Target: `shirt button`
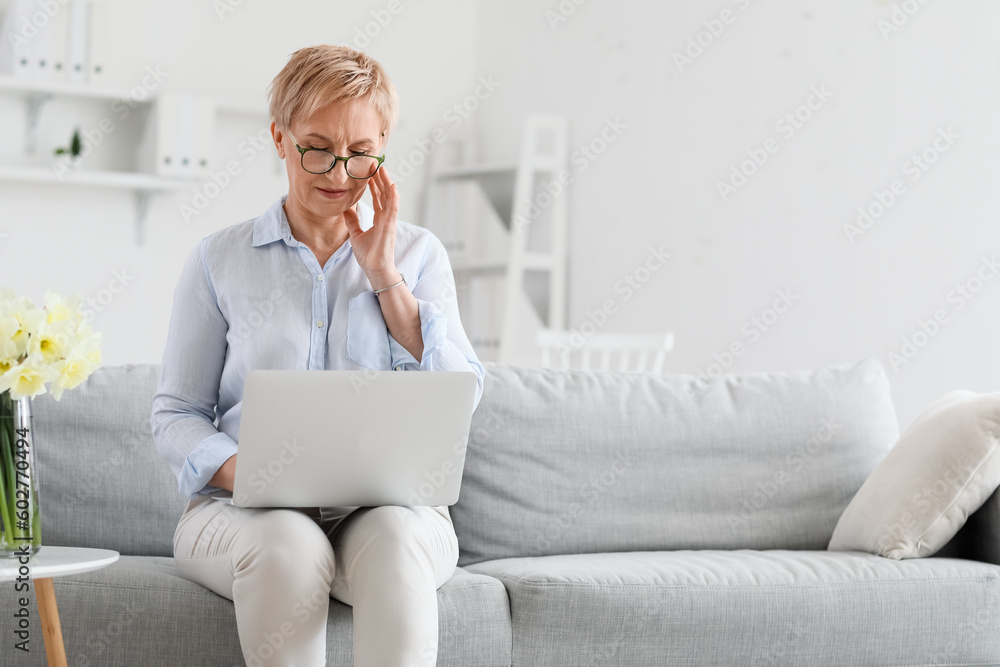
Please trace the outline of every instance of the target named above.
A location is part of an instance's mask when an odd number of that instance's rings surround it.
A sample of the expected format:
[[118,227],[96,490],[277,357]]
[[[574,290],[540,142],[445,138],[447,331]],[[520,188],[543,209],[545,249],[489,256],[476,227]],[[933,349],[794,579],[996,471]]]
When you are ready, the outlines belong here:
[[318,327],[323,327],[324,324],[322,320],[316,322],[317,326]]
[[398,371],[402,370],[401,367],[401,365],[397,365],[394,367],[394,371]]
[[317,278],[319,282],[323,282],[324,278],[324,276],[325,275],[321,274],[317,276]]

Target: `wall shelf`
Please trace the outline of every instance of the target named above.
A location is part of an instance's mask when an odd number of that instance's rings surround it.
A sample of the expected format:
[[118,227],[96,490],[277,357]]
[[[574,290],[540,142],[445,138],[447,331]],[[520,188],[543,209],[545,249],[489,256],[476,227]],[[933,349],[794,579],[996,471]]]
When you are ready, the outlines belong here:
[[518,165],[513,163],[482,163],[484,164],[461,165],[446,167],[436,171],[435,176],[438,181],[469,179],[473,179],[481,176],[497,174],[506,174],[513,175],[517,173]]
[[[41,94],[98,99],[125,99],[130,97],[131,91],[127,89],[102,86],[93,86],[85,84],[60,81],[48,81],[14,77],[9,75],[0,75],[0,91],[8,91],[28,95]],[[135,100],[139,103],[145,103],[155,98],[155,93],[150,93],[148,97],[142,100]]]
[[45,103],[56,97],[66,97],[96,100],[123,100],[130,99],[131,104],[145,104],[156,98],[153,93],[141,100],[131,100],[131,90],[121,89],[101,86],[93,87],[83,84],[67,82],[25,79],[9,76],[0,76],[0,92],[19,94],[24,97],[27,105],[27,126],[25,134],[25,151],[29,154],[33,154],[37,147],[37,130],[42,109]]
[[55,170],[36,167],[10,167],[0,166],[0,182],[10,182],[69,185],[114,188],[132,190],[135,194],[136,216],[135,227],[137,244],[142,245],[145,240],[145,229],[151,195],[160,193],[177,191],[197,184],[199,180],[168,179],[152,175],[128,172],[116,172],[78,169],[61,176],[56,174]]

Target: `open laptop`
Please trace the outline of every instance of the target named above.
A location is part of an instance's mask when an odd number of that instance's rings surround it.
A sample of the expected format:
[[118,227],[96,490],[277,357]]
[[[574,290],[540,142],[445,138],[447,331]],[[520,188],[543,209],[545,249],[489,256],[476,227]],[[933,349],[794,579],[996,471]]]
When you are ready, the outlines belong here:
[[233,493],[214,496],[242,507],[285,507],[454,505],[458,500],[477,382],[474,371],[422,371],[251,370],[245,378]]

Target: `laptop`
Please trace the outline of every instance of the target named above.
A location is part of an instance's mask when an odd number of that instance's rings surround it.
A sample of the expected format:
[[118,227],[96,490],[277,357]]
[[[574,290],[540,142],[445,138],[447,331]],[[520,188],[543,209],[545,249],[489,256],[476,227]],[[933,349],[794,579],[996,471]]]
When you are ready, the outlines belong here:
[[254,369],[245,378],[233,492],[213,496],[241,507],[416,506],[454,505],[458,500],[478,379],[473,371],[375,371]]

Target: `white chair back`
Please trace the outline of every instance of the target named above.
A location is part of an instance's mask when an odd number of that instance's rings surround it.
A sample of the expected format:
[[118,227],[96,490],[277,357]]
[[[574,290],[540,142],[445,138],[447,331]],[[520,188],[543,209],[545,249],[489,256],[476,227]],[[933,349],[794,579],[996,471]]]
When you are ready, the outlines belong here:
[[[541,349],[543,367],[554,367],[553,362],[558,362],[557,366],[566,369],[570,368],[662,373],[666,353],[672,350],[674,345],[674,332],[650,333],[615,333],[595,332],[585,337],[581,332],[543,328],[538,331],[536,341]],[[617,358],[617,363],[613,364],[613,358]]]

